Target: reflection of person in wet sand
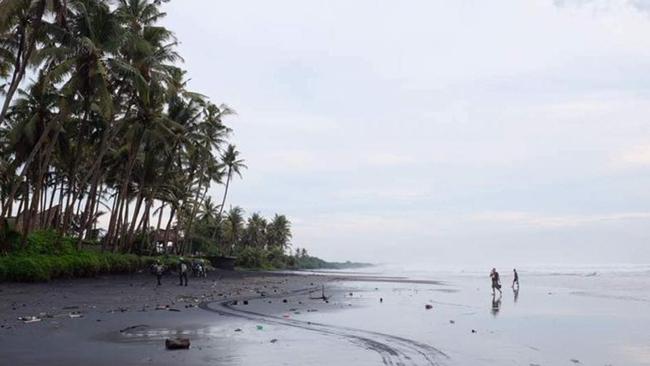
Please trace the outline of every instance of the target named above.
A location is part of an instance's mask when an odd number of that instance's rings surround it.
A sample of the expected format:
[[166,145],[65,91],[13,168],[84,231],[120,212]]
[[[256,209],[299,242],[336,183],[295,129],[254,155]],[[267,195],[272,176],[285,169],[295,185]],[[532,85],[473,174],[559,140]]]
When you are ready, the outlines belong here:
[[495,268],[493,268],[490,274],[490,276],[492,284],[492,293],[493,297],[495,294],[495,290],[498,290],[500,295],[502,293],[501,291],[501,287],[499,275]]
[[519,289],[518,287],[516,288],[513,287],[514,300],[515,304],[518,300],[519,293]]
[[514,290],[516,284],[518,290],[519,286],[519,280],[518,273],[516,269],[513,269],[514,278],[513,279],[512,287]]
[[492,301],[492,305],[491,310],[493,316],[497,316],[500,310],[501,304],[501,292],[497,298],[493,293]]

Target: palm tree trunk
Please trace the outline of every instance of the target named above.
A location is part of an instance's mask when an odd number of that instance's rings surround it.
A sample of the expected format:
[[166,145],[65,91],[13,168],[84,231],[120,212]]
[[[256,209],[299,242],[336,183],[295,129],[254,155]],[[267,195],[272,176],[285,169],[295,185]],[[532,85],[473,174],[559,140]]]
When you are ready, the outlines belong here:
[[134,232],[136,228],[137,219],[140,211],[141,205],[144,199],[142,192],[139,192],[136,204],[134,211],[128,230],[127,235],[125,236],[123,244],[124,248],[130,248],[132,243]]
[[[31,165],[47,140],[49,133],[54,126],[55,122],[51,122],[47,124],[45,129],[32,149],[32,150],[23,164],[21,172],[17,180],[19,182],[23,180],[28,172]],[[3,207],[0,217],[5,217],[7,208],[8,208],[6,202],[13,200],[18,190],[20,185],[16,184],[11,190]],[[53,143],[52,139],[49,143]]]
[[156,230],[157,234],[159,232],[161,225],[162,218],[163,212],[164,206],[165,208],[165,204],[164,201],[161,205],[158,217],[157,225]]
[[[165,233],[163,239],[163,247],[166,254],[167,249],[167,245],[169,237],[169,233],[171,229],[171,224],[176,212],[176,207],[172,206],[170,216],[166,225],[166,228]],[[175,244],[176,246],[176,241]]]
[[225,206],[226,197],[228,192],[229,184],[232,174],[232,167],[230,166],[228,170],[227,178],[226,183],[225,189],[223,197],[222,202],[219,213],[219,220],[221,217],[222,213]]

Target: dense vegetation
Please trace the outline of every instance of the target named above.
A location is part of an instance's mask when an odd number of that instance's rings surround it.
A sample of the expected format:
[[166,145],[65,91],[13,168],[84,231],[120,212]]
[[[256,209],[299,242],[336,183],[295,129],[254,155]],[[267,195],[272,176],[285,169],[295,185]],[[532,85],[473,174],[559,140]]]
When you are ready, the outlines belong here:
[[[0,231],[12,240],[0,236],[1,252],[8,253],[18,248],[10,243],[17,238],[11,232],[18,232],[22,246],[27,247],[31,232],[53,230],[80,249],[86,243],[98,242],[104,252],[154,254],[160,251],[183,254],[199,251],[232,254],[247,246],[286,249],[290,235],[289,221],[279,214],[268,224],[258,215],[252,215],[245,226],[241,209],[234,207],[222,218],[230,183],[246,166],[236,147],[228,142],[232,130],[223,123],[223,118],[234,112],[229,107],[212,103],[207,97],[187,89],[185,71],[179,65],[183,58],[177,53],[174,33],[159,24],[163,16],[160,0],[1,0],[0,5],[0,88],[4,98],[0,112]],[[223,195],[217,201],[207,194],[211,184],[223,184]]]

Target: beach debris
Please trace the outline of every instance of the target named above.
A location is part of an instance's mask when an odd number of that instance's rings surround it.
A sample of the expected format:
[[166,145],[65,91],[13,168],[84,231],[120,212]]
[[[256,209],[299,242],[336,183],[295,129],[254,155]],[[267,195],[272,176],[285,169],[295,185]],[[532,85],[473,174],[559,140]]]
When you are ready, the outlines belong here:
[[40,322],[42,319],[36,316],[25,316],[21,317],[18,317],[18,320],[20,320],[24,322],[25,323],[29,323]]
[[233,331],[237,332],[241,332],[243,330],[240,328],[238,328]]
[[256,328],[258,330],[263,330],[263,326],[261,325],[257,325]]
[[476,333],[478,332],[474,329],[472,329],[471,331],[472,333]]
[[270,342],[271,343],[276,343],[278,340],[274,338],[275,339],[271,339]]
[[349,292],[349,296],[353,296],[353,293],[351,292]]
[[581,362],[577,359],[570,359],[571,362],[575,364],[580,364]]
[[287,303],[288,302],[287,299],[283,299],[282,301],[283,303]]
[[430,304],[426,304],[425,307],[426,310],[429,310],[433,308],[434,307]]
[[307,312],[316,312],[319,310],[315,309],[308,309]]
[[81,313],[77,312],[72,312],[67,315],[71,318],[80,318],[84,316]]
[[383,303],[383,298],[380,298],[380,303]]
[[171,350],[185,349],[189,349],[190,345],[190,340],[187,338],[174,338],[172,339],[166,339],[165,341],[165,345],[166,349]]
[[450,325],[451,324],[455,324],[455,321],[453,320],[449,320]]
[[181,310],[174,308],[169,308],[168,311],[176,312],[180,312]]
[[79,309],[79,306],[65,306],[61,308],[64,310],[72,310]]
[[243,303],[243,305],[248,305],[248,300],[244,300]]

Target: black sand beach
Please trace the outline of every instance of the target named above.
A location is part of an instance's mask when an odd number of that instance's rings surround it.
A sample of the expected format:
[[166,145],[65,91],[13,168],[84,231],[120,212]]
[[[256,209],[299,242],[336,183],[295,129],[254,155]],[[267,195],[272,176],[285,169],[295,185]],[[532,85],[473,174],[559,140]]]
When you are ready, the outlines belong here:
[[[155,278],[148,275],[116,276],[36,284],[0,284],[0,359],[10,365],[179,365],[483,365],[650,365],[647,328],[650,318],[644,310],[650,302],[643,276],[596,275],[592,276],[539,275],[525,274],[525,287],[517,293],[506,287],[502,296],[492,297],[485,276],[438,275],[445,281],[355,273],[321,273],[317,274],[214,272],[206,279],[191,279],[188,287],[178,286],[176,277],[166,277],[161,287],[155,287]],[[164,339],[184,336],[192,341],[190,350],[166,351]],[[38,321],[26,322],[18,318],[36,315]],[[632,297],[625,295],[629,290],[637,294]]]

